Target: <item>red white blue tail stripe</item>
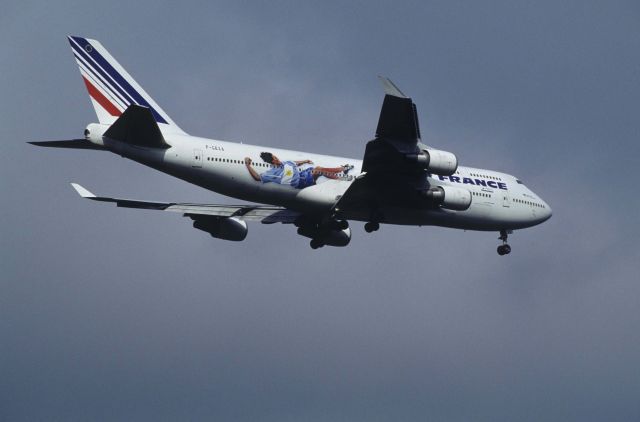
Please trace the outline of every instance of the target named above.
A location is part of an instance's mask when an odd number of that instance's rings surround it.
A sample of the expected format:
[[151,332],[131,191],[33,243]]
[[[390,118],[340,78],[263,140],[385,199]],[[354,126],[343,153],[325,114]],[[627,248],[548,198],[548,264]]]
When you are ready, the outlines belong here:
[[108,52],[98,41],[70,35],[68,39],[85,84],[99,119],[102,124],[110,124],[127,109],[128,105],[135,104],[149,108],[157,123],[161,124],[161,129],[170,129],[175,132],[183,132],[112,56]]

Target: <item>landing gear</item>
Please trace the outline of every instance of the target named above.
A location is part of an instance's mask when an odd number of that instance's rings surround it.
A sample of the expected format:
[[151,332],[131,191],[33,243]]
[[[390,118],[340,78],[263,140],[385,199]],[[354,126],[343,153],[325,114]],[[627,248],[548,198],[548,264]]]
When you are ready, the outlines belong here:
[[509,254],[511,251],[511,246],[507,244],[508,236],[509,232],[505,230],[501,230],[499,239],[502,240],[503,244],[497,247],[497,253],[501,256]]
[[369,233],[379,230],[380,226],[378,222],[370,221],[372,222],[367,222],[364,226],[366,232]]
[[315,250],[325,245],[323,243],[321,240],[317,239],[312,239],[310,242],[310,247]]
[[298,227],[297,232],[300,235],[311,239],[309,246],[314,250],[325,246],[333,246],[340,247],[345,246],[350,242],[351,236],[351,231],[347,220],[341,220],[331,219],[326,221],[302,220],[293,223]]
[[500,256],[508,254],[511,252],[511,248],[510,245],[506,244],[505,245],[501,245],[497,247],[497,251]]
[[349,224],[347,220],[338,220],[340,221],[336,221],[336,228],[339,230],[346,230],[348,227],[349,229]]

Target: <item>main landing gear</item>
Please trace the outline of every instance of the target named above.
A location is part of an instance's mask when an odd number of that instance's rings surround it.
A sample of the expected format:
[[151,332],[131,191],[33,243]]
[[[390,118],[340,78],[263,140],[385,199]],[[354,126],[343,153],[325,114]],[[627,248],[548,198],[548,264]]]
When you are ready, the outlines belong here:
[[508,234],[511,233],[506,230],[501,230],[499,239],[502,240],[503,244],[497,247],[497,251],[500,256],[506,255],[510,253],[511,249],[510,245],[507,244]]
[[332,220],[318,223],[319,222],[295,223],[298,227],[297,234],[310,238],[310,248],[317,249],[326,245],[335,246],[345,246],[350,242],[351,234],[349,228],[349,224],[347,220]]
[[370,233],[379,230],[380,226],[379,222],[371,221],[369,222],[367,222],[364,226],[364,228],[367,233]]
[[315,250],[325,245],[324,244],[320,239],[319,239],[315,239],[315,238],[310,240],[310,247]]

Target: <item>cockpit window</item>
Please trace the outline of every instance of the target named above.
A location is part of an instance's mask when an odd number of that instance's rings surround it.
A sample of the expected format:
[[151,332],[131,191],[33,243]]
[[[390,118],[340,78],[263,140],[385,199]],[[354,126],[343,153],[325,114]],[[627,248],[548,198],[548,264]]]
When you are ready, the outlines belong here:
[[521,180],[517,179],[516,178],[516,182],[519,184],[523,184],[523,182]]

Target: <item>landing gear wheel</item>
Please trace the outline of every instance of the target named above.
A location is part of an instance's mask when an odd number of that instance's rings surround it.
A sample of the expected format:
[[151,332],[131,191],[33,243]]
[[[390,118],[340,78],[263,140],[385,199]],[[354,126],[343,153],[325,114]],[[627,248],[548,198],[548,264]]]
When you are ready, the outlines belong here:
[[341,220],[337,222],[337,228],[340,230],[345,230],[350,227],[348,221],[344,220]]
[[498,254],[502,256],[505,255],[509,254],[511,252],[511,248],[508,244],[504,244],[497,247],[497,250]]
[[379,230],[379,223],[375,222],[367,222],[364,227],[366,232],[369,233]]
[[315,250],[323,246],[323,244],[320,240],[316,239],[312,239],[310,242],[310,247]]

